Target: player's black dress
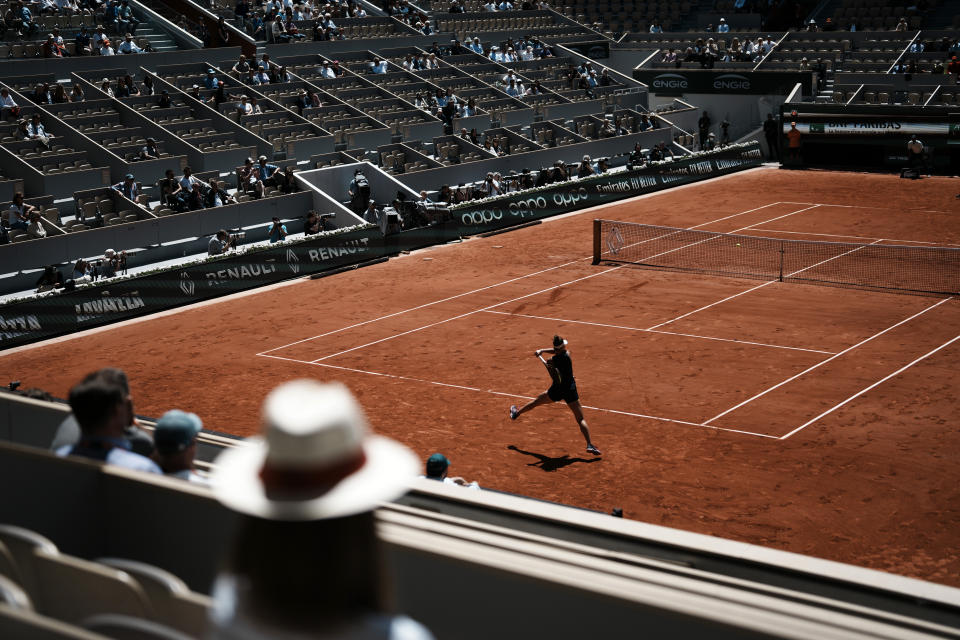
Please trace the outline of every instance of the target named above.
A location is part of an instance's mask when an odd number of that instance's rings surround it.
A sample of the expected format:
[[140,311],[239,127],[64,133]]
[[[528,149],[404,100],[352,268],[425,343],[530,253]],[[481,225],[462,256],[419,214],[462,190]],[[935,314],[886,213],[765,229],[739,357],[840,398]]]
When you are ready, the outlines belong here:
[[572,369],[572,362],[568,352],[562,351],[551,357],[551,364],[554,366],[560,377],[560,383],[552,385],[547,392],[550,399],[555,402],[561,400],[568,402],[574,402],[579,400],[576,384]]

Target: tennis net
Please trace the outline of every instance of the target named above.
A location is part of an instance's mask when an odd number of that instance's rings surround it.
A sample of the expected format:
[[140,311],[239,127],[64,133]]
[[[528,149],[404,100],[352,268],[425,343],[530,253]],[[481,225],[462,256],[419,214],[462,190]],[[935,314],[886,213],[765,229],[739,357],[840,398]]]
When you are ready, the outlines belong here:
[[610,262],[673,270],[792,282],[846,286],[893,292],[931,295],[956,295],[960,289],[960,248],[924,247],[792,240],[702,231],[599,219],[594,221],[594,263]]

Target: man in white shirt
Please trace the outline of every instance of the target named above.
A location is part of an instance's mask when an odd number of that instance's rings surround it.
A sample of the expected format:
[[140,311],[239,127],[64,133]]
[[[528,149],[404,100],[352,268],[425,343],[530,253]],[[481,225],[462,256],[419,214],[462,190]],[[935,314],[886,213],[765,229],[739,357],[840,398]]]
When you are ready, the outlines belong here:
[[521,53],[521,60],[526,61],[530,61],[535,59],[534,51],[532,45],[527,45],[525,49]]
[[387,72],[388,64],[385,60],[375,57],[371,65],[371,72],[375,74],[386,74]]
[[468,45],[468,48],[474,52],[479,54],[483,54],[483,48],[478,37],[474,37],[472,43]]
[[104,39],[100,48],[100,52],[99,52],[101,56],[112,56],[116,54],[115,50],[113,48],[110,43],[109,39]]
[[0,110],[3,114],[3,117],[7,117],[9,113],[19,112],[17,104],[10,95],[8,89],[5,87],[0,90]]
[[133,41],[131,34],[127,33],[123,42],[119,46],[118,50],[120,54],[133,54],[142,53],[142,49]]
[[480,489],[479,485],[476,481],[468,483],[461,477],[448,477],[449,460],[443,454],[435,453],[428,458],[426,465],[426,478],[442,482],[444,484],[454,484],[476,490]]
[[724,18],[720,18],[717,30],[718,33],[728,33],[730,29],[729,25],[726,22]]

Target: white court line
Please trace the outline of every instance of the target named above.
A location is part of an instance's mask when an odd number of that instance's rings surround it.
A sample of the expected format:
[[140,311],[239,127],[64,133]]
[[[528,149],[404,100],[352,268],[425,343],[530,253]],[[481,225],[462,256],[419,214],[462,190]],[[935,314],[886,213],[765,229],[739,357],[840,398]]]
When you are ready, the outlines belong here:
[[[429,380],[400,375],[377,372],[342,366],[306,361],[274,355],[263,355],[262,357],[270,358],[314,366],[320,366],[338,370],[394,379],[409,382],[414,382],[483,393],[532,401],[533,397],[529,396],[468,386]],[[719,427],[705,424],[638,413],[603,408],[586,405],[581,405],[583,409],[666,422],[688,426],[698,427],[771,439],[778,439],[778,437],[769,434],[757,433],[725,427]]]
[[850,402],[890,379],[900,374],[909,368],[950,345],[960,339],[960,334],[950,340],[883,378],[858,392],[812,419],[796,428],[778,439],[784,440],[795,434],[803,429]]
[[781,203],[790,204],[817,204],[824,207],[852,208],[875,209],[895,211],[905,211],[931,213],[946,214],[955,214],[956,212],[936,210],[930,210],[918,209],[907,207],[885,207],[865,205],[846,205],[822,203],[796,202],[794,201],[784,201]]
[[[263,355],[295,345],[314,340],[376,322],[442,303],[521,280],[588,260],[592,260],[592,255],[574,260],[503,281],[423,304],[337,329],[293,342],[261,352],[255,355]],[[711,224],[780,204],[779,202],[775,202],[738,213],[729,215],[694,226],[689,229],[694,229]],[[574,212],[569,215],[577,215],[589,212],[593,208]],[[606,207],[611,205],[605,204],[598,207]]]
[[919,244],[947,247],[960,247],[960,244],[931,242],[911,240],[885,238],[881,239],[870,237],[865,237],[853,235],[817,233],[798,231],[790,231],[773,229],[759,228],[752,226],[749,230],[764,231],[774,233],[817,236],[839,238],[852,238],[862,240],[886,241],[889,242]]
[[707,340],[727,342],[764,347],[817,353],[831,355],[836,352],[771,344],[734,339],[666,331],[662,331],[617,325],[559,318],[497,311],[486,311],[487,313],[566,323],[579,324],[632,331],[652,333]]
[[[746,290],[689,312],[651,327],[650,330],[656,329],[667,324],[669,324],[730,300],[775,283],[779,282],[779,279],[775,279],[763,283]],[[783,277],[787,278],[791,277],[797,274],[819,266],[827,262],[843,257],[849,254],[860,250],[864,247],[862,246],[824,260],[813,265],[808,266],[790,273]],[[875,244],[883,239],[879,239],[874,242],[869,244]]]
[[763,396],[834,360],[862,345],[873,340],[898,327],[943,304],[955,298],[950,297],[940,301],[901,321],[857,343],[773,386],[747,399],[704,422],[704,424],[708,424]]
[[[585,280],[594,278],[627,266],[627,264],[620,264],[591,274],[504,301],[466,312],[461,314],[363,344],[320,357],[310,362],[317,363],[327,359],[355,351],[401,337],[475,314],[531,297]],[[640,260],[649,260],[707,242],[716,238],[716,235],[709,238],[642,258]],[[805,211],[815,207],[808,207],[793,212],[772,218],[774,220]],[[652,238],[635,244],[641,244],[657,239]]]

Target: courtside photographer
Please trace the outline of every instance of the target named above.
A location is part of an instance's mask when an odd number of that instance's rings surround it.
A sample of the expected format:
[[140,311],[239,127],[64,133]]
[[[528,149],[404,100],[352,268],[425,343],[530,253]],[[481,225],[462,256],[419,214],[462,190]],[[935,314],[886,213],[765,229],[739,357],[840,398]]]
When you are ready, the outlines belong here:
[[232,248],[236,248],[237,241],[240,239],[237,235],[229,235],[225,229],[220,229],[210,240],[208,244],[208,256],[220,255]]
[[93,269],[93,274],[95,278],[111,278],[121,273],[126,273],[127,265],[127,254],[125,251],[117,252],[112,249],[106,249],[104,253],[103,259],[98,260],[92,265]]

